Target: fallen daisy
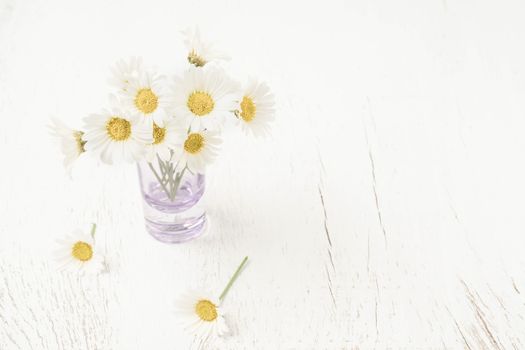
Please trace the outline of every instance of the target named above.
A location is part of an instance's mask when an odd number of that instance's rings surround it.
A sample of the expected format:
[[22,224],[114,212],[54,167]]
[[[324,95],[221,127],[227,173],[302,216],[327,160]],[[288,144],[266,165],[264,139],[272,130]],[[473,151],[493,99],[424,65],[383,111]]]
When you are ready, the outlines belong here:
[[95,238],[96,224],[93,224],[90,234],[87,234],[81,230],[77,230],[65,238],[58,241],[59,247],[55,253],[55,257],[61,271],[63,270],[80,274],[96,274],[102,271],[104,267],[104,258],[95,244]]
[[186,331],[190,334],[196,336],[199,341],[209,345],[216,340],[229,334],[229,328],[226,321],[222,303],[228,292],[239,275],[247,261],[249,257],[245,257],[218,298],[211,297],[212,293],[202,293],[198,291],[191,291],[184,294],[176,303],[176,312],[180,317]]

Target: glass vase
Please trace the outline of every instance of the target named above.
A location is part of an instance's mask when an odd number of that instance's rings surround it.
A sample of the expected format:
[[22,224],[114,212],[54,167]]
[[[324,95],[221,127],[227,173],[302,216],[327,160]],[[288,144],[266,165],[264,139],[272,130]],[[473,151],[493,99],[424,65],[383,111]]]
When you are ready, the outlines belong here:
[[182,243],[196,238],[205,232],[207,224],[206,216],[201,199],[204,193],[205,187],[204,174],[193,174],[187,170],[183,171],[177,170],[175,164],[158,159],[153,162],[138,162],[138,172],[143,203],[146,230],[157,240],[167,243]]

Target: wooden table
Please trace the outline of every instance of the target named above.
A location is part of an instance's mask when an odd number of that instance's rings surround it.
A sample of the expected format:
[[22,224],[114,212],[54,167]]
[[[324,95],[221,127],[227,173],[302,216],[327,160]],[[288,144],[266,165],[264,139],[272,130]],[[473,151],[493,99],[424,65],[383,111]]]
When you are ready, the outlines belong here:
[[[251,259],[224,303],[234,334],[220,346],[225,349],[525,349],[524,165],[525,103],[524,3],[519,1],[322,1],[128,1],[0,1],[0,154],[3,164],[0,177],[0,349],[197,349],[198,341],[183,332],[173,311],[174,300],[189,288],[219,293],[245,254]],[[271,138],[255,141],[232,129],[225,134],[221,155],[207,175],[206,201],[212,226],[206,236],[187,244],[170,246],[155,241],[145,232],[135,166],[106,167],[86,158],[77,163],[70,178],[63,172],[57,146],[44,128],[53,115],[79,128],[83,117],[107,105],[109,66],[122,57],[138,55],[170,76],[184,67],[184,50],[178,31],[195,23],[233,57],[230,70],[240,79],[253,74],[270,83],[277,100],[277,117]],[[109,265],[109,273],[83,279],[56,271],[52,254],[56,240],[78,227],[88,230],[91,222],[98,223],[98,235]]]

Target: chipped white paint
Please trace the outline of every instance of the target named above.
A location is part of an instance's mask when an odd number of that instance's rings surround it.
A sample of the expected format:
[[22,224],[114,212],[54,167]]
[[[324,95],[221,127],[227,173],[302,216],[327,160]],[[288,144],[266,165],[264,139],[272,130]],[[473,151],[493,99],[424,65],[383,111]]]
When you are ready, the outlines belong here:
[[[85,1],[0,1],[0,153],[3,164],[0,178],[0,349],[198,349],[198,342],[180,331],[171,307],[175,297],[188,287],[203,287],[219,292],[244,255],[250,255],[251,261],[225,301],[235,333],[221,348],[231,349],[525,349],[525,257],[523,253],[525,178],[523,162],[525,101],[524,3],[519,1],[370,1],[348,2],[216,1]],[[43,127],[53,115],[79,127],[81,118],[105,105],[107,67],[118,58],[139,54],[169,74],[185,62],[176,30],[197,22],[233,56],[232,67],[241,76],[254,71],[269,82],[277,96],[279,113],[272,139],[257,142],[229,132],[221,157],[208,178],[207,201],[213,228],[207,236],[186,245],[168,246],[154,241],[143,230],[136,173],[132,166],[105,168],[86,159],[78,164],[71,181],[63,174],[55,146]],[[55,272],[50,260],[54,240],[78,226],[87,228],[95,220],[112,271],[97,278],[80,279]]]

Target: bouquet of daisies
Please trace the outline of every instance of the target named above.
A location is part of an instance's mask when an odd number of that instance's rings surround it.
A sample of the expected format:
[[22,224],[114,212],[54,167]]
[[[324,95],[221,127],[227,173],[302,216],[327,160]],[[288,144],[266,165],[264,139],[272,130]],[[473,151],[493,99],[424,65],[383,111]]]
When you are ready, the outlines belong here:
[[274,117],[274,99],[265,83],[252,81],[242,87],[231,79],[221,67],[221,62],[229,58],[215,50],[213,46],[201,40],[199,33],[197,29],[184,32],[188,65],[178,76],[170,79],[144,67],[142,60],[138,58],[120,61],[113,67],[110,82],[116,91],[110,95],[108,108],[84,118],[84,130],[72,130],[58,120],[54,120],[53,133],[60,138],[65,165],[68,169],[75,160],[85,153],[92,153],[108,164],[123,162],[147,162],[166,195],[173,201],[184,173],[203,174],[216,155],[221,142],[221,132],[227,119],[232,119],[246,132],[257,137],[268,132],[269,124]]

